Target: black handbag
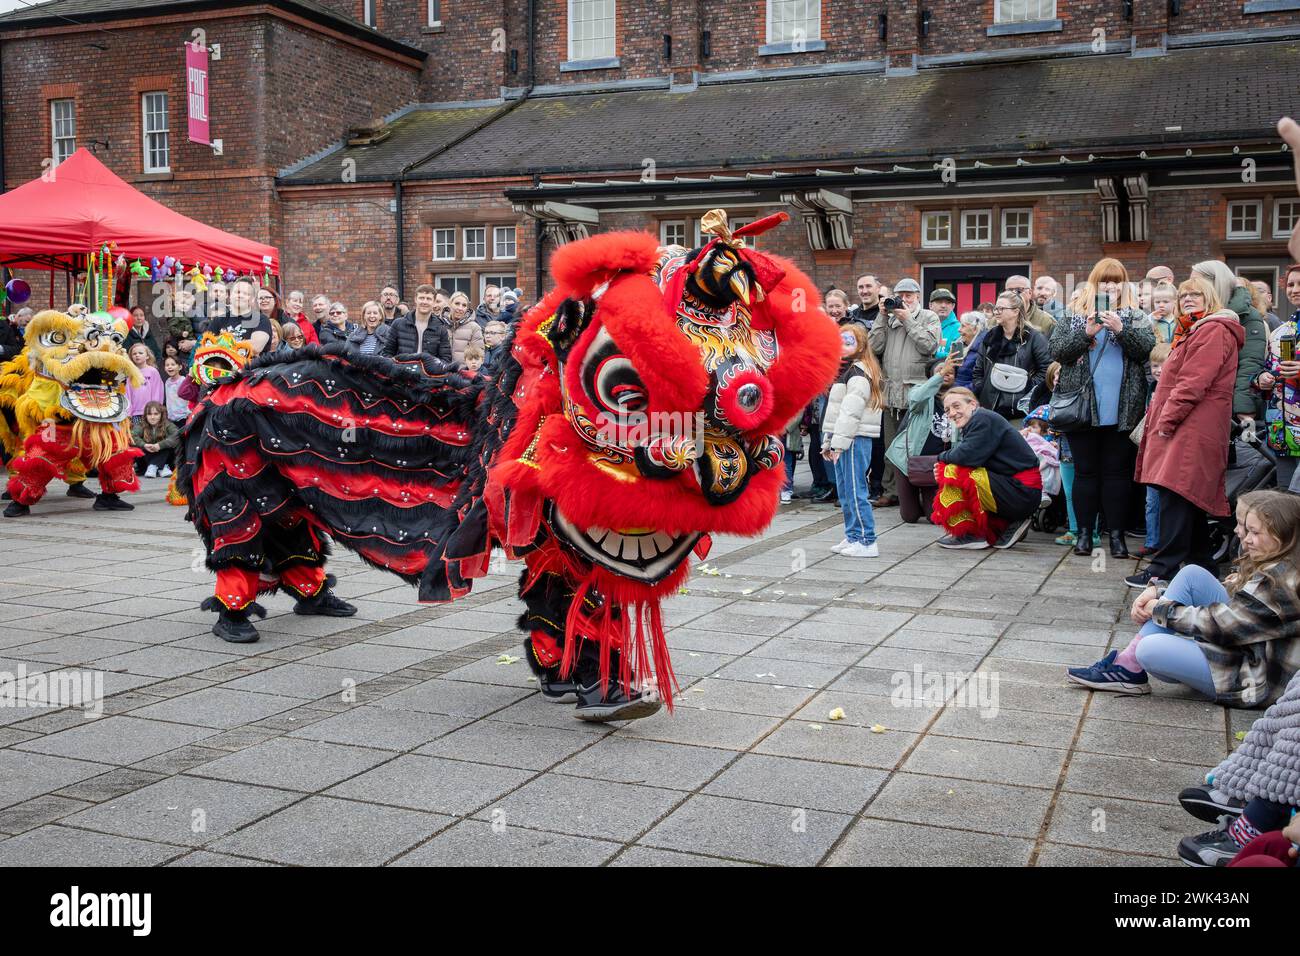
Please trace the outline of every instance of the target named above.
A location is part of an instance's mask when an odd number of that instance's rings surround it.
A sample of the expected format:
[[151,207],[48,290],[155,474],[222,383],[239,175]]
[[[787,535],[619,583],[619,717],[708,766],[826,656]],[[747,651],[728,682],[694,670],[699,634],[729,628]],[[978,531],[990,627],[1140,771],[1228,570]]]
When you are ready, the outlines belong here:
[[[1065,433],[1091,427],[1091,402],[1090,398],[1094,383],[1095,365],[1089,360],[1089,376],[1086,384],[1078,389],[1063,393],[1054,393],[1049,404],[1050,410],[1049,422],[1052,430]],[[1098,353],[1098,363],[1110,339],[1106,336]]]

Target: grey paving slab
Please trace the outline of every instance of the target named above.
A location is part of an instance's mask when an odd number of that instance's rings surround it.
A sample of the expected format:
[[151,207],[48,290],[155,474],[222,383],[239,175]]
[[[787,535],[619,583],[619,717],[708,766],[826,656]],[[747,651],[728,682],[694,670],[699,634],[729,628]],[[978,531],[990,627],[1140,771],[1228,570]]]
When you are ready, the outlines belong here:
[[70,828],[53,823],[0,842],[0,858],[9,866],[58,867],[112,867],[157,865],[182,852],[179,848],[154,842]]
[[192,649],[185,649],[168,646],[154,646],[101,658],[95,661],[97,668],[125,671],[134,674],[163,678],[170,678],[192,673],[238,659],[232,655]]
[[1174,800],[1164,805],[1117,799],[1113,797],[1096,797],[1066,793],[1060,796],[1055,806],[1047,836],[1048,841],[1105,849],[1118,848],[1163,857],[1175,856],[1178,843],[1182,837],[1195,834],[1209,828],[1206,824],[1191,817]]
[[420,747],[416,752],[423,755],[448,758],[529,770],[542,770],[592,744],[591,736],[574,730],[540,727],[521,733],[518,727],[499,722],[477,721]]
[[877,792],[888,776],[887,771],[755,754],[745,754],[704,788],[703,793],[793,807],[856,814]]
[[638,845],[629,848],[608,865],[615,867],[743,867],[760,865],[736,860],[723,859],[695,854]]
[[1031,840],[907,823],[863,818],[856,824],[826,861],[829,866],[922,867],[1023,866],[1029,861],[1034,845]]
[[754,749],[760,753],[891,770],[917,738],[916,734],[899,731],[875,732],[869,728],[844,725],[837,722],[816,723],[792,720],[779,728]]
[[614,733],[557,765],[555,773],[588,778],[690,791],[700,787],[737,756],[736,752],[712,748],[635,739]]
[[391,753],[382,750],[287,737],[277,737],[203,764],[192,772],[201,776],[308,792],[317,791],[369,769],[392,757]]
[[647,846],[698,852],[754,862],[790,865],[812,865],[820,861],[852,819],[849,815],[696,794],[638,841]]
[[290,710],[303,704],[301,699],[232,689],[227,686],[215,686],[180,695],[132,711],[133,716],[222,729],[229,729]]
[[[775,683],[706,678],[693,684],[677,696],[676,703],[681,706],[709,710],[779,717],[788,716],[801,707],[810,697],[813,689],[797,686],[783,686]],[[726,674],[725,669],[719,673]]]
[[1068,751],[1048,748],[933,736],[925,738],[909,756],[902,768],[911,773],[1047,788],[1053,788],[1057,782]]
[[404,755],[329,789],[328,795],[453,815],[467,814],[513,789],[533,776],[531,771],[415,755]]
[[620,735],[633,739],[655,740],[739,750],[747,749],[778,725],[779,719],[764,716],[716,711],[704,711],[689,707],[679,707],[670,716],[662,711],[654,717],[630,723],[620,729]]
[[124,715],[100,718],[70,729],[19,745],[14,749],[121,765],[130,764],[203,739],[212,735],[213,730],[132,717]]
[[302,659],[301,663],[350,670],[361,670],[378,673],[387,673],[428,659],[434,654],[424,650],[364,642],[328,651]]
[[388,709],[367,705],[358,705],[346,711],[291,732],[290,736],[397,751],[411,750],[463,726],[469,718]]
[[1053,747],[1067,749],[1074,736],[1079,719],[1073,716],[1017,711],[999,707],[995,708],[959,707],[951,704],[931,727],[931,733],[938,735]]
[[1085,752],[1141,757],[1152,756],[1158,759],[1201,765],[1208,769],[1214,766],[1225,756],[1223,731],[1218,731],[1123,722],[1090,718],[1085,720],[1077,745],[1078,750]]
[[378,700],[375,705],[386,708],[477,718],[506,707],[535,692],[512,688],[492,687],[466,682],[433,679]]
[[385,862],[450,825],[453,818],[413,810],[314,796],[276,813],[212,844],[212,850],[281,863],[309,866],[374,866]]
[[683,796],[680,792],[646,786],[636,786],[548,773],[537,778],[476,815],[480,819],[500,821],[507,825],[620,841],[630,840],[666,814]]
[[286,663],[231,682],[227,686],[233,689],[308,699],[316,699],[332,694],[341,695],[343,691],[366,679],[367,675],[354,669],[343,669],[320,666],[310,666],[300,663]]
[[565,865],[596,866],[607,860],[621,848],[621,844],[510,826],[495,826],[487,821],[463,820],[396,860],[393,866],[553,866],[561,860]]
[[122,836],[182,846],[201,846],[298,799],[294,794],[262,787],[183,776],[175,776],[110,800],[63,819],[66,825]]
[[963,829],[1035,840],[1051,803],[1053,791],[905,773],[894,774],[865,810],[865,816],[920,824],[955,823]]

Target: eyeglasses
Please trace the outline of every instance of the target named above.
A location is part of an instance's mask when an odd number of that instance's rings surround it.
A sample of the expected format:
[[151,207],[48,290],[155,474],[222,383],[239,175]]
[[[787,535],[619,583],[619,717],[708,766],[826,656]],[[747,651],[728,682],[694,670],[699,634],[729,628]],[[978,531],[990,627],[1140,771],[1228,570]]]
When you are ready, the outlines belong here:
[[346,315],[347,313],[342,310],[330,310],[329,314],[334,315]]

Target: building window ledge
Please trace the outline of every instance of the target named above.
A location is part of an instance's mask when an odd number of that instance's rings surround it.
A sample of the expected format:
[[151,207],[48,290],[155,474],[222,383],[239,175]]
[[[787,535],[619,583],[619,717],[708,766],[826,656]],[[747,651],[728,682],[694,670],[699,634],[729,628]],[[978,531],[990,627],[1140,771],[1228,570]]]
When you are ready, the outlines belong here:
[[571,60],[561,63],[560,72],[575,72],[593,70],[619,69],[621,60],[617,57],[601,58],[575,61]]
[[445,32],[445,27],[440,23],[436,25],[425,26],[421,28],[421,34],[426,35],[441,34]]
[[827,45],[823,39],[807,39],[800,41],[790,41],[761,45],[758,51],[759,56],[770,56],[817,52],[824,51]]
[[1060,18],[1051,20],[1046,20],[999,24],[994,24],[987,29],[986,36],[998,36],[1032,34],[1059,32],[1063,32],[1063,22]]
[[1252,14],[1300,10],[1300,0],[1247,0],[1243,5],[1243,14]]

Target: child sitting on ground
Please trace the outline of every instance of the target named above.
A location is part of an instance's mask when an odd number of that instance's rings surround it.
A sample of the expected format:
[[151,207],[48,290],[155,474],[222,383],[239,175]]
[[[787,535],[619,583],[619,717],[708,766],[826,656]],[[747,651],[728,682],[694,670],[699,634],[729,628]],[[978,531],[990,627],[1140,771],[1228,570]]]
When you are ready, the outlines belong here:
[[150,478],[171,476],[172,471],[170,463],[179,438],[178,430],[174,424],[167,420],[165,407],[160,402],[150,401],[145,406],[143,415],[133,424],[132,431],[133,444],[145,453],[136,461],[137,474]]
[[[1296,766],[1296,754],[1300,753],[1300,675],[1295,675],[1277,701],[1255,721],[1239,747],[1206,777],[1206,785],[1185,788],[1179,795],[1180,805],[1196,818],[1221,824],[1217,829],[1182,839],[1177,850],[1182,861],[1197,868],[1230,865],[1296,866],[1296,854],[1287,852],[1300,834],[1300,828],[1292,814],[1300,802],[1300,770]],[[1246,855],[1270,857],[1277,862],[1244,862]],[[1277,832],[1289,824],[1288,840]]]
[[1059,451],[1050,431],[1049,420],[1050,406],[1045,405],[1035,408],[1026,418],[1021,433],[1037,456],[1043,484],[1042,495],[1042,502],[1045,506],[1050,503],[1051,497],[1061,492],[1061,467]]

